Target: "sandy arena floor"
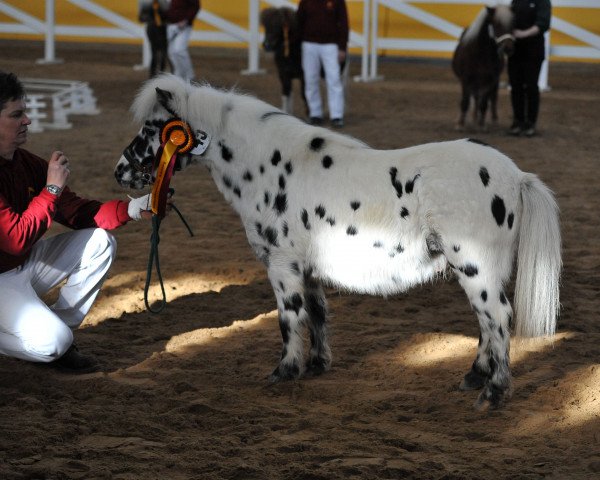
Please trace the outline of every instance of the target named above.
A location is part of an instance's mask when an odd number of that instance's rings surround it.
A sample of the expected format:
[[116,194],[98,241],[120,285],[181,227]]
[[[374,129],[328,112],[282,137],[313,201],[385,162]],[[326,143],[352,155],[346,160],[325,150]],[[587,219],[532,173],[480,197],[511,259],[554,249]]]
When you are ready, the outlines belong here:
[[[106,367],[104,372],[76,377],[12,359],[0,358],[0,479],[270,479],[321,480],[350,479],[588,479],[600,477],[600,253],[598,151],[600,143],[600,64],[551,64],[550,91],[543,94],[538,136],[529,140],[503,135],[510,121],[507,90],[500,95],[500,124],[486,133],[454,131],[460,89],[446,62],[382,62],[382,82],[350,84],[346,132],[382,150],[474,135],[510,155],[522,170],[535,173],[555,191],[561,208],[564,245],[561,317],[555,343],[512,348],[514,396],[504,409],[479,413],[472,408],[478,392],[462,392],[456,387],[474,359],[479,326],[456,279],[425,285],[399,296],[384,299],[328,290],[334,363],[332,370],[320,377],[269,386],[266,378],[278,361],[281,343],[274,298],[263,267],[253,256],[237,216],[224,201],[205,170],[196,167],[175,176],[176,201],[197,235],[190,238],[175,215],[166,219],[161,230],[161,264],[169,302],[165,312],[155,316],[144,309],[143,294],[151,224],[142,221],[116,231],[120,252],[100,297],[75,338],[82,349],[97,356]],[[100,115],[72,117],[73,129],[32,134],[27,148],[47,158],[54,149],[65,150],[73,164],[70,186],[80,194],[106,200],[127,195],[112,178],[115,162],[138,128],[132,122],[128,107],[147,72],[132,69],[141,59],[140,49],[120,46],[59,44],[57,55],[65,60],[61,65],[39,66],[34,61],[44,55],[42,43],[2,41],[2,68],[22,76],[88,80],[98,99]],[[270,58],[263,58],[267,76],[241,76],[248,63],[243,52],[194,48],[193,57],[198,77],[218,87],[233,87],[279,106],[279,89]],[[159,291],[155,283],[150,296],[157,300]],[[358,74],[359,62],[353,62],[352,74]]]

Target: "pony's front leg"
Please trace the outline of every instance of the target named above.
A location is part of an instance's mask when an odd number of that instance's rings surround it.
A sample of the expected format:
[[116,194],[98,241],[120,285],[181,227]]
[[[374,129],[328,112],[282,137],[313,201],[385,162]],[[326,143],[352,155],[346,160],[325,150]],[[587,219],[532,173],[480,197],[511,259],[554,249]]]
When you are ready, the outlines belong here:
[[456,130],[460,131],[464,130],[466,117],[468,111],[470,100],[470,95],[466,85],[462,84],[462,94],[460,104],[460,113],[457,122],[456,126]]
[[279,325],[282,337],[283,346],[279,364],[269,377],[269,381],[274,383],[280,381],[298,378],[302,374],[303,354],[303,329],[308,316],[305,301],[304,289],[301,275],[297,272],[292,271],[293,267],[289,269],[270,267],[268,273],[277,300]]
[[312,278],[309,271],[304,273],[304,284],[305,290],[306,308],[308,315],[308,324],[311,342],[311,346],[309,354],[309,358],[306,364],[306,374],[318,375],[330,369],[331,363],[331,352],[328,340],[327,315],[327,304],[323,289],[316,279]]

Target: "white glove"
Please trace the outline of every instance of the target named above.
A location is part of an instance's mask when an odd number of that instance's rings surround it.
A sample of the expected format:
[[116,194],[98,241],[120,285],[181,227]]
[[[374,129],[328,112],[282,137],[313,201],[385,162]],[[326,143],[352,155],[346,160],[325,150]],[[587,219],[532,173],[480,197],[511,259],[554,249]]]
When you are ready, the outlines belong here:
[[141,197],[135,198],[129,196],[130,200],[128,207],[128,215],[133,219],[137,221],[141,219],[141,214],[143,211],[147,211],[151,210],[151,203],[152,199],[151,194],[147,194]]

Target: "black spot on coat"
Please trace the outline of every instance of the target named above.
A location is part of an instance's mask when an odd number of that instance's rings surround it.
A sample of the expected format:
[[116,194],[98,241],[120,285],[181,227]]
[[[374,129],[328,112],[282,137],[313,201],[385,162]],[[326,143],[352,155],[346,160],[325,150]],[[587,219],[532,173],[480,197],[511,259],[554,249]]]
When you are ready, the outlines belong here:
[[396,167],[391,167],[389,172],[391,178],[391,182],[396,191],[398,199],[399,198],[401,198],[403,194],[403,187],[401,182],[397,180],[397,175],[398,171]]
[[287,207],[287,196],[286,194],[282,192],[277,194],[274,200],[273,207],[279,216],[280,215],[282,214],[286,211]]
[[277,238],[278,238],[278,234],[276,230],[271,227],[267,227],[264,232],[265,237],[268,242],[272,245],[275,246],[279,246]]
[[490,177],[488,170],[484,167],[481,167],[479,173],[480,178],[483,184],[483,185],[487,187],[489,183]]
[[351,208],[355,211],[359,209],[361,204],[359,201],[352,201],[350,204]]
[[507,219],[507,224],[509,229],[512,229],[514,221],[514,213],[511,212],[508,216]]
[[416,181],[420,176],[420,174],[417,174],[414,178],[406,183],[405,187],[405,191],[407,194],[411,194],[412,193],[414,189],[414,185]]
[[322,164],[324,168],[328,169],[332,166],[333,162],[333,160],[329,155],[325,155],[322,160]]
[[502,226],[504,222],[506,214],[506,208],[504,202],[500,197],[496,195],[493,199],[491,207],[492,213],[498,225],[498,226]]
[[289,175],[293,172],[293,168],[291,162],[292,161],[289,161],[285,163],[285,170],[288,175]]
[[233,158],[233,154],[232,152],[224,143],[220,142],[219,144],[221,148],[221,155],[222,157],[226,162],[230,162]]
[[467,140],[472,143],[479,144],[477,145],[487,146],[491,146],[481,140],[477,139],[469,138]]
[[320,137],[316,137],[311,140],[310,145],[310,149],[314,151],[319,151],[323,146],[325,142],[326,141],[322,138]]
[[358,232],[357,228],[355,226],[351,225],[347,228],[346,232],[348,235],[353,236],[357,234]]
[[279,178],[279,188],[282,190],[284,190],[286,186],[286,181],[284,176],[282,175],[280,175]]
[[328,217],[326,220],[330,225],[331,226],[333,227],[336,223],[336,222],[335,218],[331,217]]
[[251,172],[250,171],[246,171],[243,176],[243,179],[246,181],[251,182],[253,180],[253,176]]
[[303,305],[302,297],[298,293],[294,293],[294,294],[284,299],[284,309],[290,311],[294,311],[297,316],[299,312]]
[[309,229],[310,231],[311,227],[309,220],[309,216],[308,213],[306,209],[303,209],[301,213],[301,219],[304,226],[308,231]]
[[280,163],[281,159],[281,154],[279,150],[275,150],[271,158],[271,162],[273,166],[276,166]]
[[325,208],[321,205],[318,205],[315,209],[315,213],[319,218],[323,219],[326,213],[326,212]]
[[472,264],[468,264],[463,267],[459,270],[462,272],[468,277],[472,277],[477,275],[478,273],[478,268]]
[[403,219],[409,216],[409,212],[407,208],[406,207],[402,207],[400,214],[400,215]]

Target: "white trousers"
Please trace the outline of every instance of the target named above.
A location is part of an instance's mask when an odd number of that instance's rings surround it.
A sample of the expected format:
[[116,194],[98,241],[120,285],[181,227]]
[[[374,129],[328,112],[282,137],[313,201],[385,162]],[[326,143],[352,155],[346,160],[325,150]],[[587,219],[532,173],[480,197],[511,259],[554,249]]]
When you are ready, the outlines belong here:
[[192,80],[195,76],[188,48],[189,46],[189,41],[192,31],[192,26],[179,27],[177,24],[167,25],[168,55],[174,69],[173,73],[181,78],[185,80]]
[[324,71],[327,89],[327,98],[329,110],[329,115],[331,119],[344,117],[344,95],[338,58],[338,46],[335,44],[321,44],[309,42],[302,42],[302,64],[305,82],[305,94],[308,104],[310,117],[323,117],[323,111],[320,90],[320,74],[322,65]]
[[[61,234],[38,241],[34,246],[30,256],[23,265],[0,275],[0,354],[36,362],[49,362],[61,357],[73,342],[73,335],[71,330],[79,326],[91,307],[97,295],[116,254],[116,239],[103,229],[85,229]],[[60,290],[58,300],[50,308],[39,298],[66,279],[65,283]]]

